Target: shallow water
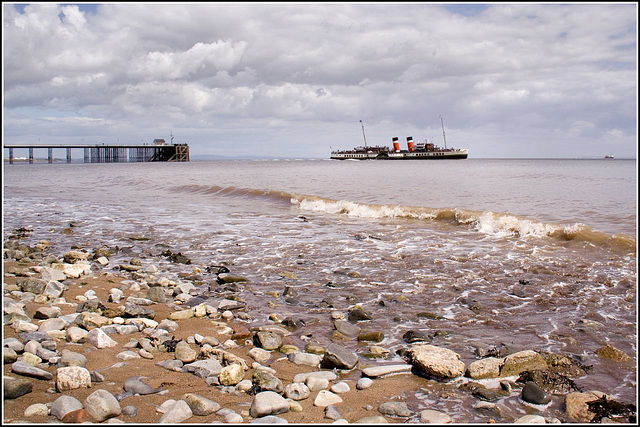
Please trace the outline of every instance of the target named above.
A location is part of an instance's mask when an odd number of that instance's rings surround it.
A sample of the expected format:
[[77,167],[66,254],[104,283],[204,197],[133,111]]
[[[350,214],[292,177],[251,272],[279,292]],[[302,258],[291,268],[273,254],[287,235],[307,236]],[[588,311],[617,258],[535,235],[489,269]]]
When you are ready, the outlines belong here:
[[[302,349],[307,338],[328,345],[331,335],[330,310],[344,311],[359,303],[374,319],[360,324],[363,329],[384,331],[385,339],[379,344],[393,352],[408,345],[401,338],[407,330],[419,330],[435,335],[433,343],[457,351],[467,365],[477,359],[473,344],[507,345],[579,356],[594,369],[575,383],[585,390],[598,389],[628,404],[636,401],[637,320],[636,189],[635,161],[563,160],[470,160],[440,162],[398,162],[305,160],[192,162],[185,164],[104,164],[4,165],[4,235],[19,227],[33,228],[32,240],[48,239],[61,252],[76,244],[89,248],[118,245],[122,260],[135,256],[176,274],[194,267],[170,263],[159,254],[167,249],[187,255],[196,266],[228,265],[232,272],[252,279],[241,291],[255,325],[267,323],[271,312],[306,319],[307,327],[291,336]],[[469,422],[486,420],[472,409],[473,402],[453,398],[438,402],[435,407]],[[607,343],[631,355],[634,363],[621,365],[599,359],[594,352]],[[282,292],[287,285],[297,290],[299,303],[293,304],[266,294],[270,291]],[[503,402],[522,416],[527,409],[512,396]],[[368,346],[349,340],[342,344],[364,353]],[[543,416],[559,416],[562,408],[558,404],[544,411]],[[73,237],[60,233],[73,222]],[[207,286],[202,286],[202,300],[211,297]],[[412,396],[426,406],[429,397]]]

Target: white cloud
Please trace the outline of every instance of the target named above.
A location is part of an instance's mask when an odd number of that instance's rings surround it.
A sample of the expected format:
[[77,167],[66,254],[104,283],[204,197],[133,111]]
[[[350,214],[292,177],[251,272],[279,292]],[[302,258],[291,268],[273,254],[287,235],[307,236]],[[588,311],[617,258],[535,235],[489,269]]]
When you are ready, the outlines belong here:
[[[370,125],[372,143],[388,143],[391,132],[430,136],[439,126],[439,114],[444,116],[455,144],[472,146],[480,140],[488,141],[478,152],[499,157],[508,143],[511,151],[519,136],[543,133],[541,127],[566,141],[565,147],[580,147],[576,139],[599,139],[614,132],[618,149],[635,154],[637,51],[636,4],[494,4],[470,9],[432,4],[291,4],[285,3],[99,4],[94,13],[85,13],[80,6],[42,3],[26,5],[22,12],[10,4],[3,4],[5,142],[20,142],[20,130],[31,113],[32,129],[85,136],[92,123],[98,123],[91,134],[103,133],[107,140],[127,128],[133,141],[156,138],[158,130],[172,131],[191,144],[194,153],[221,151],[216,141],[232,140],[237,132],[253,132],[258,140],[264,127],[282,134],[272,138],[278,145],[261,144],[262,154],[286,155],[287,137],[309,156],[327,157],[326,145],[308,137],[310,129],[335,142],[342,137],[346,148],[359,142],[360,118]],[[79,127],[74,120],[65,121],[66,130],[58,130],[59,122],[44,119],[46,115],[90,118]],[[537,153],[529,139],[515,149],[524,157]],[[353,128],[353,134],[344,139],[345,130]]]

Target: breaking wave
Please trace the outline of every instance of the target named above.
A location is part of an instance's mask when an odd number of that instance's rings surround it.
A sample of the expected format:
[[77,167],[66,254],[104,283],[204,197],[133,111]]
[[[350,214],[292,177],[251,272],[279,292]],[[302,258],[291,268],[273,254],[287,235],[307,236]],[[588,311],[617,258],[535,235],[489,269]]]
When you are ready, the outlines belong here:
[[188,185],[175,188],[180,191],[212,195],[266,199],[280,203],[292,204],[303,210],[331,214],[346,215],[352,217],[377,219],[392,218],[433,221],[446,221],[453,224],[471,227],[483,235],[499,238],[552,238],[561,241],[581,241],[597,246],[606,246],[615,249],[630,252],[636,252],[636,239],[624,234],[612,235],[598,231],[581,223],[566,225],[553,224],[540,222],[507,213],[497,213],[489,211],[477,211],[453,208],[435,208],[399,205],[362,203],[345,200],[337,200],[316,196],[303,195],[276,190],[261,190],[232,187]]

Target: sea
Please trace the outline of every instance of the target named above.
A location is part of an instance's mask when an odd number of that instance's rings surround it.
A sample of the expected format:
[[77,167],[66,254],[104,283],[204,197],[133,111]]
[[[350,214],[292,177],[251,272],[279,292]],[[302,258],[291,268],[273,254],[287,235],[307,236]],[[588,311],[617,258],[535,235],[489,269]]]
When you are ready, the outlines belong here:
[[[408,330],[429,334],[432,344],[456,351],[467,365],[479,359],[478,348],[528,349],[565,354],[591,367],[587,375],[573,380],[581,390],[599,390],[624,403],[637,402],[637,161],[618,159],[469,159],[463,160],[421,161],[372,161],[312,159],[224,160],[179,163],[24,164],[3,165],[3,238],[21,227],[32,230],[24,240],[32,245],[45,238],[59,254],[76,245],[86,248],[118,247],[110,266],[138,257],[145,264],[155,263],[169,279],[182,280],[179,273],[199,268],[207,281],[215,281],[215,274],[205,272],[207,266],[226,266],[230,272],[250,279],[238,291],[251,316],[247,326],[271,324],[270,314],[301,319],[306,326],[290,336],[301,349],[309,341],[328,346],[332,338],[331,311],[343,312],[359,304],[373,319],[358,323],[365,330],[384,332],[384,341],[377,343],[391,352],[387,360],[362,359],[364,363],[404,363],[397,352],[409,346],[405,339]],[[461,393],[439,400],[424,392],[410,395],[420,408],[441,410],[466,423],[487,421]],[[597,357],[597,350],[608,344],[631,356],[631,362],[621,363]],[[370,344],[353,339],[339,342],[358,354],[367,353]],[[187,256],[192,265],[176,264],[160,254],[167,250]],[[520,415],[530,412],[516,396],[503,401]],[[560,417],[563,410],[560,398],[550,407],[534,413]],[[281,296],[287,287],[298,294],[291,304]],[[204,288],[197,302],[208,299]]]

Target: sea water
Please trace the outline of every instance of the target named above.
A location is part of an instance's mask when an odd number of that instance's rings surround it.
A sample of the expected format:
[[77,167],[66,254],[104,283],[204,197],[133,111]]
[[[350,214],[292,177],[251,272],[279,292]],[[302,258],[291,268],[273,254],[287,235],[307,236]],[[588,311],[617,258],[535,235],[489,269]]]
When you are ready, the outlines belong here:
[[[305,320],[307,327],[292,336],[301,349],[309,338],[327,346],[331,338],[330,312],[360,305],[374,317],[361,327],[385,332],[381,345],[391,351],[390,363],[402,362],[395,352],[409,345],[402,338],[409,329],[434,335],[432,344],[455,350],[467,365],[477,359],[476,346],[505,344],[517,348],[568,354],[593,367],[586,376],[574,380],[582,390],[600,390],[628,404],[636,401],[637,319],[637,177],[635,160],[553,160],[477,159],[434,161],[281,160],[194,161],[187,163],[73,164],[4,165],[3,224],[4,238],[19,226],[34,230],[25,241],[47,239],[60,254],[76,244],[88,249],[106,246],[119,248],[110,265],[135,257],[157,265],[169,276],[195,266],[226,265],[231,272],[251,279],[240,295],[247,304],[251,326],[268,323],[272,312]],[[466,421],[483,420],[468,403],[452,399],[429,408],[456,412]],[[625,366],[598,358],[595,351],[608,343],[633,357]],[[193,266],[176,265],[160,255],[168,249],[191,258]],[[274,296],[288,286],[299,292],[296,305]],[[354,340],[341,343],[359,354],[367,351],[367,345]],[[61,233],[71,227],[73,235]]]

